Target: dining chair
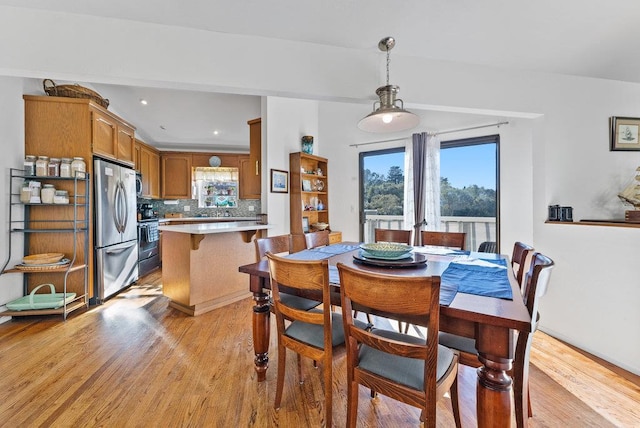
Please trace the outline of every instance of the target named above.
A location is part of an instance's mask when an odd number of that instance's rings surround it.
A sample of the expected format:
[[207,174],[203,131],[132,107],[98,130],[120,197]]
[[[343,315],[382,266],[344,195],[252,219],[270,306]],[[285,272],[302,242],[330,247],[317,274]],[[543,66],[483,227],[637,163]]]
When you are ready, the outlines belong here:
[[[326,427],[332,426],[332,368],[333,348],[344,343],[344,334],[343,321],[339,312],[331,312],[328,260],[293,260],[267,253],[276,320],[278,345],[278,363],[276,393],[274,406],[276,410],[280,408],[285,378],[286,350],[289,349],[297,353],[298,372],[300,383],[303,383],[301,355],[322,363],[324,378],[325,412]],[[303,291],[308,291],[322,294],[321,308],[306,311],[287,305],[280,292],[280,286]],[[358,322],[358,325],[366,329],[366,324]],[[285,320],[291,322],[285,325]]]
[[329,230],[324,231],[312,232],[305,234],[305,238],[306,248],[310,249],[329,245]]
[[466,233],[462,232],[447,232],[425,231],[421,231],[422,245],[428,245],[441,246],[465,250]]
[[524,273],[528,271],[529,264],[531,261],[531,256],[534,251],[533,247],[518,241],[514,243],[511,261],[512,268],[516,277],[518,284],[523,285],[523,279]]
[[[292,252],[292,235],[278,235],[262,238],[257,238],[255,242],[256,258],[258,262],[266,258],[267,252],[277,255],[285,255]],[[309,310],[321,304],[318,301],[282,292],[280,294],[281,300],[285,301],[287,305],[303,310]],[[272,313],[273,311],[273,299],[270,299]]]
[[404,243],[411,246],[411,230],[401,230],[387,229],[375,228],[374,232],[374,236],[375,242],[387,242]]
[[[379,228],[375,228],[374,232],[374,236],[375,242],[387,242],[404,243],[411,246],[411,231],[404,230],[384,229]],[[369,323],[373,323],[371,319],[370,314],[367,314],[367,319]],[[400,331],[402,331],[402,323],[398,321]],[[358,311],[354,311],[354,317],[357,317]],[[405,330],[405,334],[408,330],[408,324]]]
[[497,243],[494,241],[485,241],[480,244],[478,248],[478,252],[492,253],[496,253],[497,251]]
[[[528,418],[533,416],[530,400],[529,385],[529,364],[531,343],[540,318],[538,308],[541,298],[547,291],[550,274],[554,264],[552,260],[543,254],[535,252],[532,257],[529,270],[525,275],[523,295],[524,301],[532,320],[530,331],[522,331],[518,333],[512,370],[514,402],[517,428],[528,427]],[[483,365],[479,360],[475,344],[475,340],[448,333],[439,332],[439,343],[450,348],[458,351],[460,355],[460,364],[473,367],[479,367]]]
[[[409,278],[363,271],[338,263],[343,320],[347,350],[347,427],[355,427],[357,418],[359,385],[421,409],[421,419],[426,427],[435,427],[436,409],[437,400],[449,390],[456,426],[460,428],[460,421],[457,388],[458,356],[456,352],[438,344],[440,276]],[[388,330],[374,328],[368,331],[357,325],[352,315],[354,305],[359,305],[378,311],[411,318],[427,326],[427,338],[419,338]]]

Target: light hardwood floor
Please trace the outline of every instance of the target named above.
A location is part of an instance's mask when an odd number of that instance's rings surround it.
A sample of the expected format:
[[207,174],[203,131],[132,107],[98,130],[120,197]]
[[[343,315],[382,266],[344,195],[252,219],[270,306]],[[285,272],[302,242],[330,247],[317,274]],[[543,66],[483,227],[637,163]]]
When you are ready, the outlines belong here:
[[[321,427],[323,423],[321,376],[309,360],[303,363],[307,382],[298,385],[293,354],[288,355],[288,371],[281,410],[273,410],[277,358],[273,354],[266,381],[258,384],[253,367],[250,298],[197,317],[189,317],[169,307],[159,288],[160,276],[158,271],[146,277],[137,285],[100,306],[72,316],[65,322],[60,317],[22,318],[0,325],[0,427]],[[542,333],[537,333],[532,350],[531,390],[534,412],[530,427],[640,427],[640,389],[637,376],[622,376],[573,349]],[[419,425],[419,411],[383,396],[370,400],[368,391],[361,388],[358,421],[359,427],[402,427]],[[475,427],[475,373],[472,368],[460,367],[460,387],[463,427]],[[346,406],[345,358],[342,352],[334,360],[334,425],[344,427]],[[442,400],[438,407],[438,427],[453,427],[450,401]],[[271,335],[271,350],[275,350],[275,335]]]

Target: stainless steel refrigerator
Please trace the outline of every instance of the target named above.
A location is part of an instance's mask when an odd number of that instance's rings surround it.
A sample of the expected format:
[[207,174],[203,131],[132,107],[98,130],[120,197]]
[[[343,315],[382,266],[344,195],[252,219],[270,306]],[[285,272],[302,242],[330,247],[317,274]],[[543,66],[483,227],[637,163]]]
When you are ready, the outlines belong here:
[[95,236],[95,295],[97,303],[101,303],[107,298],[116,293],[138,279],[138,262],[136,192],[136,175],[134,170],[105,160],[96,158],[94,162],[95,206],[94,226]]

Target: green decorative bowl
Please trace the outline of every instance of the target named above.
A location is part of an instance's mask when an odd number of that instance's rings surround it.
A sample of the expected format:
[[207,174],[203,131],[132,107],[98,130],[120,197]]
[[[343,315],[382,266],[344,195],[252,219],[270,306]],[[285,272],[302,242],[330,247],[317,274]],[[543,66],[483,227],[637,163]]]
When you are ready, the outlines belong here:
[[362,244],[361,243],[360,248],[370,255],[375,257],[390,258],[400,257],[407,254],[412,251],[413,247],[406,244],[399,243],[381,242],[376,243]]

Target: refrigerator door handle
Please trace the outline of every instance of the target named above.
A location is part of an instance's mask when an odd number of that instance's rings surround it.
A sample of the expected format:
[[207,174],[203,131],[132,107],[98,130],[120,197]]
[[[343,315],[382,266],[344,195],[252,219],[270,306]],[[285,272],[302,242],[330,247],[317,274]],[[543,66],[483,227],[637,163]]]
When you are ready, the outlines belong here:
[[128,195],[124,183],[120,180],[119,185],[121,189],[121,205],[123,208],[121,224],[122,234],[126,229],[127,225],[127,221],[129,213],[129,208],[127,202]]
[[124,247],[126,248],[109,249],[104,252],[107,254],[119,254],[129,250],[129,247]]
[[117,232],[121,233],[122,232],[120,224],[120,220],[119,216],[120,212],[120,206],[121,202],[119,194],[120,194],[120,189],[119,185],[116,185],[115,188],[114,197],[114,201],[113,218]]

